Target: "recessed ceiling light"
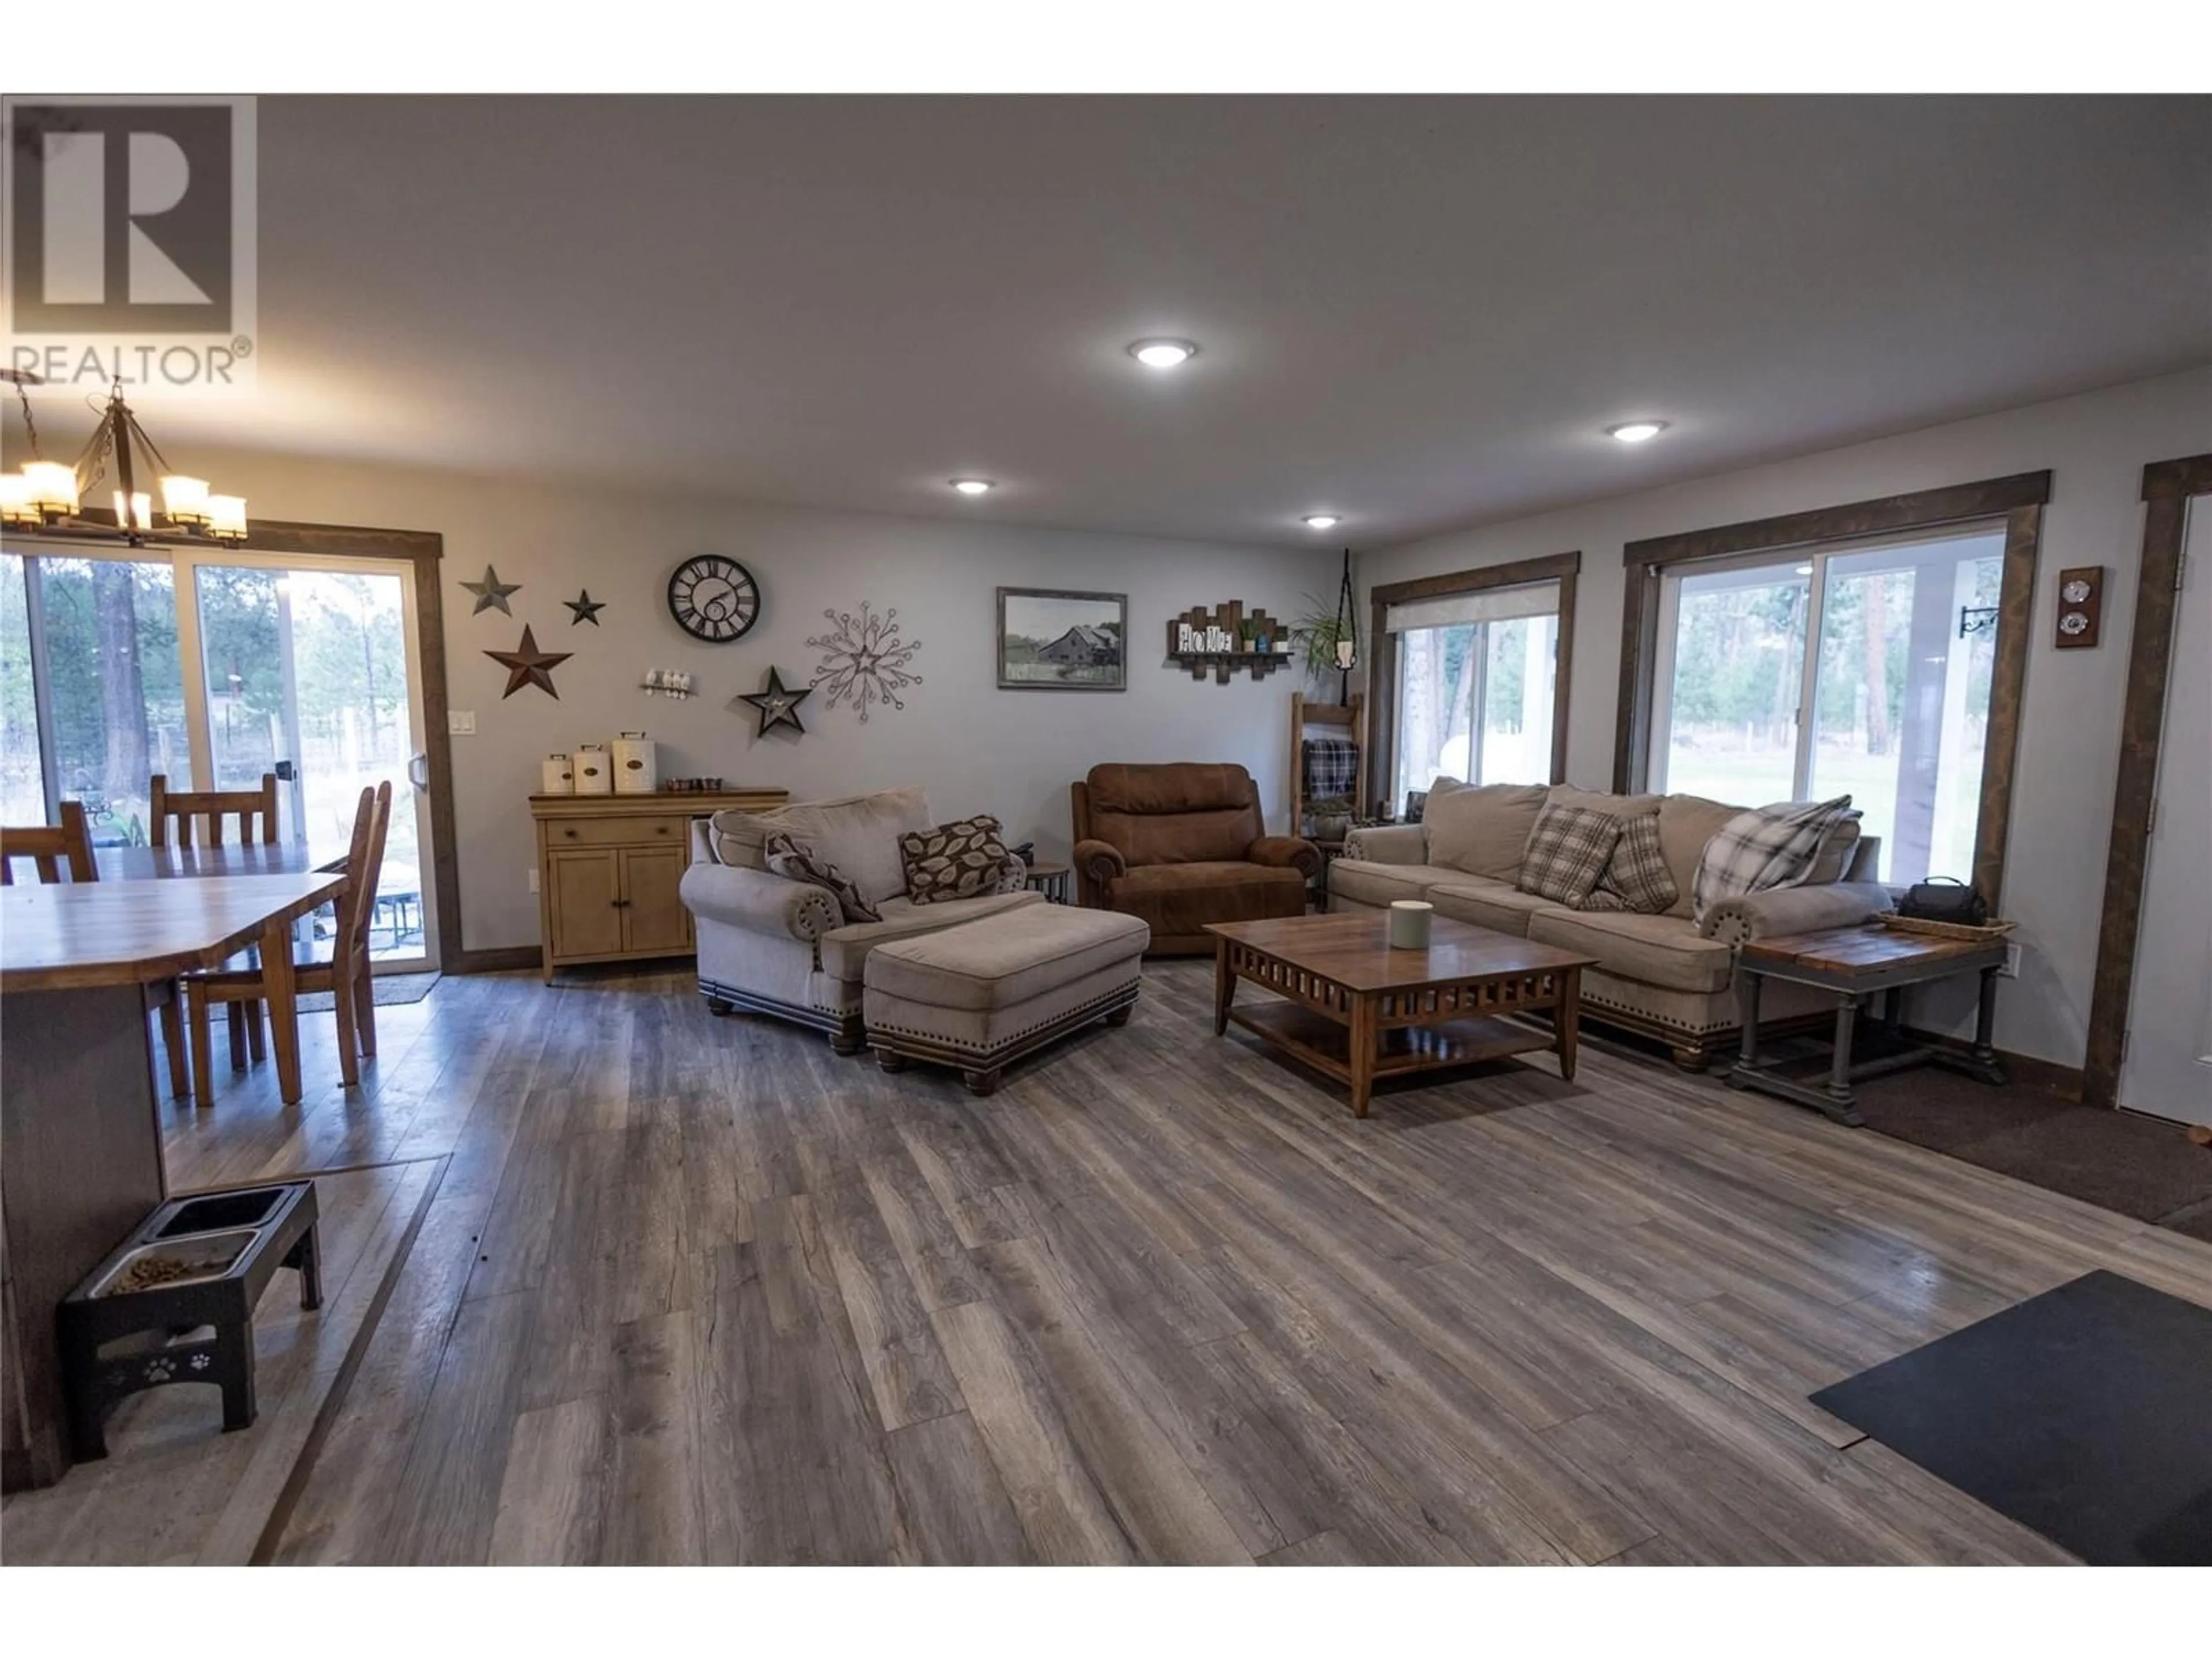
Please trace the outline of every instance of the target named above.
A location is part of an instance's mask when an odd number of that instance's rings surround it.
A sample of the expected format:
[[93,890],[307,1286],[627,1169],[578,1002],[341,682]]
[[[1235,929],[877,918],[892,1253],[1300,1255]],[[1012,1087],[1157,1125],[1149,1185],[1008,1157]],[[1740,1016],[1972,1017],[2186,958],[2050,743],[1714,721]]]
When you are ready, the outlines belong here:
[[1666,428],[1668,422],[1646,420],[1627,422],[1606,428],[1607,434],[1624,443],[1638,444],[1650,440]]
[[1178,367],[1196,356],[1199,349],[1194,343],[1180,339],[1158,337],[1141,339],[1132,343],[1127,349],[1129,353],[1148,367],[1163,369]]
[[996,486],[993,481],[973,477],[960,477],[949,480],[951,488],[962,494],[970,495],[980,495],[987,493]]
[[1319,531],[1330,529],[1340,522],[1340,515],[1322,513],[1305,515],[1303,521],[1310,529]]

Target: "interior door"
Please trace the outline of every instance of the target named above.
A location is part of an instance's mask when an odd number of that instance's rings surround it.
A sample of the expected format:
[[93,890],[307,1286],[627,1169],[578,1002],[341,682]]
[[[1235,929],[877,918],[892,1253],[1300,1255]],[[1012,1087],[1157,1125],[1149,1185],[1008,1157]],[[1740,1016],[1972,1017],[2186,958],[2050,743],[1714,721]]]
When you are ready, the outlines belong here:
[[2118,1101],[2127,1108],[2181,1121],[2212,1125],[2212,883],[2206,880],[2205,851],[2212,838],[2212,508],[2204,496],[2191,499],[2185,539],[2185,584],[2179,596],[2151,832]]

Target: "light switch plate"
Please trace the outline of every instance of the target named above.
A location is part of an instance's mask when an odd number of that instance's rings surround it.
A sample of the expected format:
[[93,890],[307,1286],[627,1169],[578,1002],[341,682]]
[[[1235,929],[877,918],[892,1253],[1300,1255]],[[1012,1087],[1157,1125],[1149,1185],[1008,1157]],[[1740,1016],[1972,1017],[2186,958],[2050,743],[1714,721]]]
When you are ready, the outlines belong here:
[[472,711],[448,710],[448,732],[451,736],[476,735],[476,716]]
[[527,887],[530,893],[536,896],[539,891],[539,871],[537,866],[533,864],[527,868]]
[[2000,977],[2018,979],[2021,963],[2022,946],[2017,944],[2008,944],[2005,948],[2004,961],[1997,971]]

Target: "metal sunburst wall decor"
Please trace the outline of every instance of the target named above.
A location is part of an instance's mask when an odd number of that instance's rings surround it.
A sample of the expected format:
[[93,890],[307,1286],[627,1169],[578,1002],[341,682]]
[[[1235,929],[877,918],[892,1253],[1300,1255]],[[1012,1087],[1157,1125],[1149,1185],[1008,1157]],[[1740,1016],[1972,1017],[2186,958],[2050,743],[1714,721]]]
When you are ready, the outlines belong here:
[[805,641],[823,653],[811,684],[827,692],[827,707],[833,709],[849,700],[865,724],[873,706],[904,709],[902,692],[922,683],[922,677],[907,671],[922,642],[902,640],[895,606],[878,617],[865,600],[856,614],[826,609],[823,614],[835,626],[831,631]]

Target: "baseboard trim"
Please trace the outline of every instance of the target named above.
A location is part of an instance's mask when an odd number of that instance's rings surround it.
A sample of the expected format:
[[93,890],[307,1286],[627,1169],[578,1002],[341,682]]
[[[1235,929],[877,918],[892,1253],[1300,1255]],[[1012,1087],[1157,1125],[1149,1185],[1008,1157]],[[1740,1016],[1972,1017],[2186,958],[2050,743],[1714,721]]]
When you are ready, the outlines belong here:
[[540,968],[544,956],[539,947],[532,945],[463,951],[443,972],[465,975],[503,972]]

